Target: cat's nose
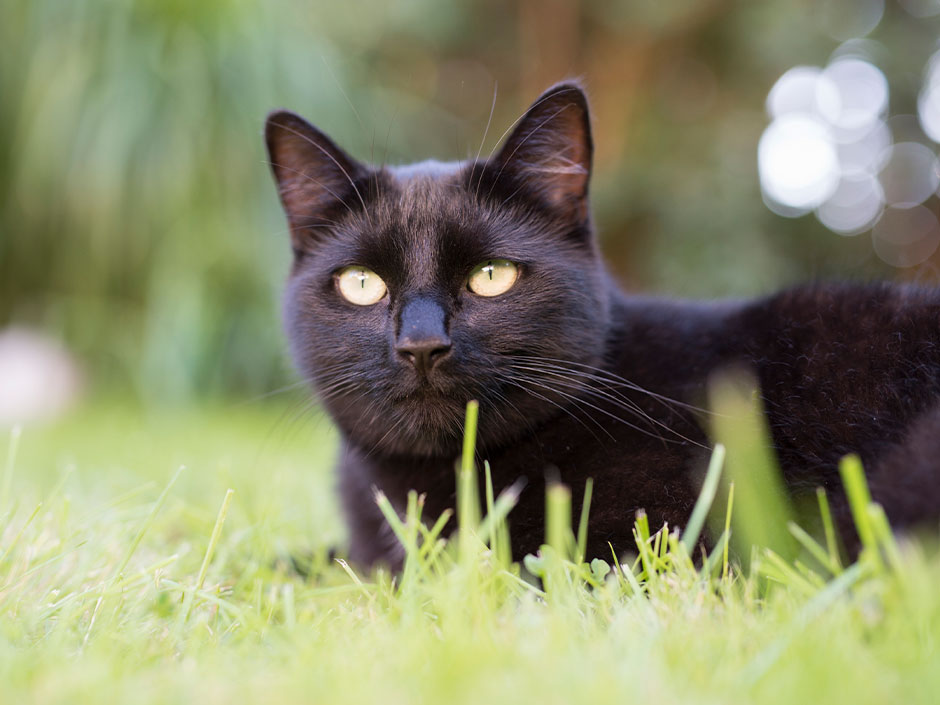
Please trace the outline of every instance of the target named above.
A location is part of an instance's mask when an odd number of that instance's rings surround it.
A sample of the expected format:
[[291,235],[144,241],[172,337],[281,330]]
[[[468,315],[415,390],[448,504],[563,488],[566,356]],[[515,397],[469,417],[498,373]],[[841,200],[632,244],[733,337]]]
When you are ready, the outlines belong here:
[[448,355],[451,349],[451,343],[449,339],[430,339],[421,341],[409,342],[395,347],[400,356],[415,367],[422,374],[428,373],[434,366],[438,362]]
[[442,307],[431,298],[420,297],[407,302],[401,312],[399,333],[395,345],[395,349],[399,357],[413,365],[418,372],[426,374],[450,353],[452,344],[446,330],[446,315]]

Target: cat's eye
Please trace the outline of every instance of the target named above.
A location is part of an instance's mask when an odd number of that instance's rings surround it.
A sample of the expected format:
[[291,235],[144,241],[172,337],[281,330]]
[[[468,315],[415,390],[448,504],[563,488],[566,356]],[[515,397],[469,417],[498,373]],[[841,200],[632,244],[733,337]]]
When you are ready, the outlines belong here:
[[492,259],[484,262],[475,267],[470,273],[467,284],[470,291],[481,296],[492,297],[505,293],[513,286],[518,276],[518,266],[512,262],[504,259]]
[[365,306],[375,304],[385,296],[387,289],[384,281],[374,272],[366,268],[358,266],[350,266],[339,271],[336,276],[339,291],[345,299],[356,305]]

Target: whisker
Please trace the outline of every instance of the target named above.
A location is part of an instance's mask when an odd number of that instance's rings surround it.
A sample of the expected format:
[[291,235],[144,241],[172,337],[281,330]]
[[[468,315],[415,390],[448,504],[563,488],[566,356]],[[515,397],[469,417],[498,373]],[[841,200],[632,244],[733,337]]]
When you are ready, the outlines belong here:
[[371,446],[364,454],[364,458],[368,458],[376,451],[377,451],[387,438],[395,431],[397,431],[403,422],[403,419],[396,419],[390,426],[386,433],[373,444]]
[[342,95],[351,109],[357,120],[361,129],[365,132],[365,128],[359,113],[343,88],[331,66],[327,60],[324,54],[321,53],[321,60],[328,70],[335,85]]
[[[612,393],[601,389],[596,389],[586,384],[576,384],[565,375],[573,373],[567,371],[563,372],[546,369],[536,366],[521,366],[514,363],[512,368],[559,377],[567,382],[566,388],[579,390],[585,393],[608,401],[618,407],[633,413],[652,426],[658,426],[683,440],[697,444],[697,441],[687,437],[674,429],[666,423],[648,413],[634,401],[616,391]],[[595,377],[582,373],[573,372],[589,382],[603,382]]]
[[[533,384],[563,397],[578,406],[585,406],[598,412],[638,432],[661,441],[668,443],[678,443],[678,441],[667,439],[660,435],[636,425],[615,414],[614,414],[572,394],[561,391],[549,385],[537,380],[522,377],[523,381]],[[588,415],[600,427],[613,439],[612,434],[601,426],[592,416]]]
[[295,219],[303,223],[304,227],[339,227],[342,223],[339,221],[334,220],[315,215],[308,216],[300,216]]
[[[471,187],[473,183],[474,172],[479,162],[480,155],[485,144],[486,138],[490,127],[496,104],[498,88],[498,82],[494,81],[494,90],[490,113],[484,131],[477,154],[472,164],[468,182]],[[478,197],[479,183],[477,186],[475,197]],[[482,181],[482,171],[480,177]]]
[[275,396],[307,386],[310,384],[309,380],[302,379],[273,390],[268,391],[241,401],[234,404],[234,408],[238,408],[250,405]]
[[550,95],[542,96],[525,111],[514,120],[502,134],[496,144],[487,157],[487,161],[490,160],[504,138],[531,112],[537,107],[548,100],[552,99],[561,94],[559,91]]
[[[712,414],[710,410],[700,407],[654,392],[602,368],[597,367],[574,361],[534,356],[514,355],[514,359],[574,366],[586,369],[622,386],[641,393],[665,404],[683,408],[690,411],[706,414]],[[563,367],[559,369],[568,369]]]
[[[593,389],[589,386],[582,387],[585,393],[598,397],[605,398],[621,408],[631,411],[649,423],[658,426],[677,438],[701,447],[707,447],[700,442],[681,433],[673,428],[668,424],[644,411],[636,402],[615,391],[611,393],[598,389]],[[543,363],[541,358],[525,356],[516,356],[516,359],[529,359],[538,362],[536,369],[526,368],[530,371],[564,377],[562,373],[580,377],[586,381],[604,385],[609,389],[613,389],[605,378],[595,373],[567,369],[559,365],[548,363]],[[672,413],[680,413],[671,405],[683,407],[687,410],[698,410],[697,408],[648,391],[621,378],[617,378],[619,385],[649,396],[664,405],[666,409]],[[601,372],[605,371],[578,363],[573,363]],[[512,363],[514,367],[519,367],[518,363]],[[528,364],[537,364],[533,362]]]
[[[573,381],[562,372],[544,369],[537,366],[513,364],[513,368],[526,371],[549,375],[564,380],[567,388],[574,389],[605,399],[619,407],[633,412],[651,424],[658,425],[668,429],[665,423],[651,416],[632,400],[616,391],[612,393],[601,389],[595,389],[587,384],[580,384]],[[591,377],[582,375],[589,382],[598,381]]]
[[[567,414],[581,425],[598,443],[602,443],[601,439],[576,415],[568,408],[543,395],[536,392],[524,385],[514,379],[499,375],[500,381],[511,385],[534,397],[535,398],[553,405],[563,412]],[[595,420],[588,415],[588,418],[591,420],[613,440],[615,440],[612,435]]]

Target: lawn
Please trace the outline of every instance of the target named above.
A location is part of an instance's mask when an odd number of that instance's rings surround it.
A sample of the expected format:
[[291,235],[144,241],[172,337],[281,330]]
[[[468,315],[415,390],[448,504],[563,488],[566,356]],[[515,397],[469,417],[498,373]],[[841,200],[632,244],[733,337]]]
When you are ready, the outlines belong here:
[[[485,520],[475,518],[473,493],[463,492],[461,535],[445,547],[434,533],[434,516],[416,523],[420,502],[397,527],[411,554],[402,576],[358,574],[325,556],[329,547],[342,544],[342,527],[331,489],[336,437],[325,418],[283,402],[271,401],[147,412],[121,402],[96,402],[53,424],[0,438],[0,697],[3,703],[301,702],[334,703],[672,703],[934,703],[940,690],[940,562],[935,551],[910,540],[896,542],[877,525],[877,510],[862,513],[874,522],[871,548],[850,568],[832,565],[828,549],[805,538],[796,561],[756,550],[746,570],[719,548],[708,565],[691,560],[677,535],[647,534],[641,519],[637,554],[617,565],[578,562],[576,531],[569,533],[563,489],[551,496],[550,548],[526,566],[543,579],[537,581],[504,555],[502,517],[512,498],[483,498]],[[292,555],[311,573],[306,579],[291,566]]]

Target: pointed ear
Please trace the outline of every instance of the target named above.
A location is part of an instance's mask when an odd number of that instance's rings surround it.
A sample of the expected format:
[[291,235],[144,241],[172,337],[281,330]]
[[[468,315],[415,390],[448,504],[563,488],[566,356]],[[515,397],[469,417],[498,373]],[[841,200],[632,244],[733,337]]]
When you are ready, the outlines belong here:
[[582,223],[588,216],[587,197],[593,150],[587,99],[581,87],[572,81],[551,87],[536,100],[521,119],[495,159],[501,169],[513,175],[547,205]]
[[278,186],[280,198],[295,237],[317,225],[321,219],[329,219],[329,211],[336,208],[353,209],[363,205],[361,195],[354,182],[367,172],[367,168],[349,156],[320,131],[295,114],[288,111],[275,111],[268,115],[265,128],[265,137],[271,168]]

